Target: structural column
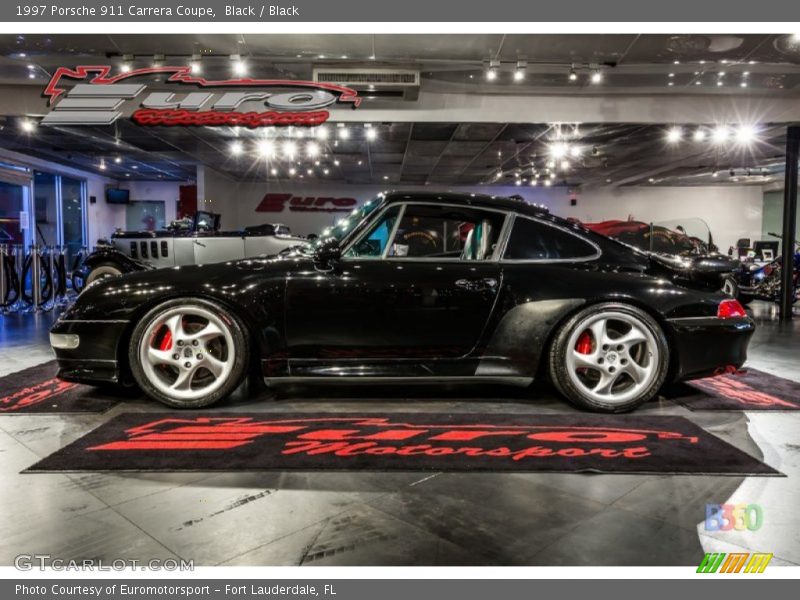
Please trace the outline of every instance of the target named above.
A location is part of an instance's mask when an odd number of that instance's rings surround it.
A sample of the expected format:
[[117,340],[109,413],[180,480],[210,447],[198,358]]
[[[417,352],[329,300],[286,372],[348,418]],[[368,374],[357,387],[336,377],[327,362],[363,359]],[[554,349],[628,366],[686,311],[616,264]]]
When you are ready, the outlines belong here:
[[794,294],[793,281],[793,273],[795,241],[797,236],[796,225],[797,216],[798,174],[798,161],[800,150],[800,126],[788,126],[787,131],[785,175],[782,238],[782,256],[780,314],[781,321],[789,321],[792,317],[793,298]]

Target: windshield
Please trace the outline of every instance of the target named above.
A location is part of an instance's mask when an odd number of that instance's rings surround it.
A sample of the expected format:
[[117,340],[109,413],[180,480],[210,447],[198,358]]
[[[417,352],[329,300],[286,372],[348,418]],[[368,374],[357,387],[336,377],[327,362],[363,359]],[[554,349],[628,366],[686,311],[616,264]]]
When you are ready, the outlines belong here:
[[367,201],[360,207],[354,210],[346,216],[339,220],[334,226],[328,227],[319,232],[318,237],[311,244],[312,248],[316,248],[323,240],[333,237],[340,241],[344,239],[370,214],[380,205],[384,197],[382,194]]

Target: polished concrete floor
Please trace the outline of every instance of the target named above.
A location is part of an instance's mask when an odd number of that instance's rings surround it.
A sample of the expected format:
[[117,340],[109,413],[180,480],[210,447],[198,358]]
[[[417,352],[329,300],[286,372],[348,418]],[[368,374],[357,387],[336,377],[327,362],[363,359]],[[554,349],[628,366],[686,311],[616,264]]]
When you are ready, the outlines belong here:
[[[41,553],[64,559],[140,559],[178,557],[206,565],[696,565],[708,551],[758,551],[774,553],[773,565],[800,563],[800,412],[693,412],[669,402],[654,402],[640,409],[643,413],[682,415],[787,474],[786,478],[635,475],[323,472],[240,473],[19,474],[25,468],[121,412],[162,410],[148,400],[123,402],[105,414],[0,416],[0,565],[12,564],[15,555]],[[573,411],[545,391],[530,396],[499,388],[347,390],[299,389],[281,391],[277,399],[246,405],[248,411],[307,411],[333,408],[386,411],[564,413]],[[755,303],[753,311],[760,324],[751,346],[749,366],[800,381],[800,315],[788,326],[777,323],[773,306]],[[52,359],[47,343],[48,315],[0,316],[0,376]],[[756,531],[706,532],[703,522],[706,503],[757,503],[763,508],[764,524]]]

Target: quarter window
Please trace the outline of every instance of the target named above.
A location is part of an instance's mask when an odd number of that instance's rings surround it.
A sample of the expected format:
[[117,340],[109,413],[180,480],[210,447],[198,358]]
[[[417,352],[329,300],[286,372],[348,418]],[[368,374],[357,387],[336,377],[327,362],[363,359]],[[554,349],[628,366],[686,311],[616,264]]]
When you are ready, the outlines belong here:
[[597,253],[596,247],[583,239],[559,228],[547,225],[531,219],[518,217],[515,220],[503,259],[530,260],[556,260],[590,258]]

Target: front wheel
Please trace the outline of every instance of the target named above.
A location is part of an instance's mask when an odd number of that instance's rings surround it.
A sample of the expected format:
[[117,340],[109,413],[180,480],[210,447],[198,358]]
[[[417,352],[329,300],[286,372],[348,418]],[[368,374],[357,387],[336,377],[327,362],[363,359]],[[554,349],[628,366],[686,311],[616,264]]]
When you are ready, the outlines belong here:
[[176,299],[157,306],[146,315],[134,329],[129,350],[129,357],[133,378],[147,395],[169,406],[177,408],[198,408],[211,405],[225,397],[238,387],[245,377],[249,358],[247,335],[237,318],[220,305],[206,300],[190,299]]
[[86,277],[81,287],[81,290],[93,282],[100,279],[108,277],[118,276],[122,274],[122,269],[117,265],[110,262],[106,262],[98,265],[91,270]]
[[592,411],[613,413],[630,411],[653,397],[664,382],[669,364],[669,350],[666,338],[658,323],[644,311],[629,305],[617,303],[606,303],[585,308],[567,321],[558,331],[550,350],[549,361],[550,377],[557,389],[573,404]]

